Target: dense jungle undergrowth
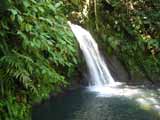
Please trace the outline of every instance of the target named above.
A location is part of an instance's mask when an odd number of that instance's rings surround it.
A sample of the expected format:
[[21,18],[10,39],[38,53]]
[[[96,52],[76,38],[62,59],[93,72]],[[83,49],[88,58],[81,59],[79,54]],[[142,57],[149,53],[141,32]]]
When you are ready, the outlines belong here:
[[115,54],[122,63],[131,76],[137,74],[144,76],[152,83],[159,83],[160,81],[160,33],[160,0],[60,0],[1,0],[0,3],[0,77],[0,120],[27,120],[31,119],[31,113],[32,105],[48,97],[50,93],[59,93],[63,88],[68,87],[74,78],[76,71],[77,64],[79,63],[78,54],[78,46],[74,37],[67,23],[68,19],[87,28],[94,34],[97,41],[104,49],[107,54],[111,56]]
[[64,88],[69,85],[70,79],[74,73],[77,62],[77,46],[75,42],[75,39],[67,23],[67,20],[64,14],[65,10],[64,5],[62,1],[50,0],[3,0],[0,4],[0,58],[0,120],[27,120],[31,119],[31,110],[32,104],[40,101],[47,98],[51,92],[56,93],[61,91],[61,88]]

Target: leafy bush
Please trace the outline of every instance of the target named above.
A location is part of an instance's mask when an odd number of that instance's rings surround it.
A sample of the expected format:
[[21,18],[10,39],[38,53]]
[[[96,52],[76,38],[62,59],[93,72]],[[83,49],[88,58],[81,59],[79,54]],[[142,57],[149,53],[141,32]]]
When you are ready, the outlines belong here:
[[77,62],[77,49],[72,33],[69,28],[67,24],[67,20],[63,14],[64,6],[63,2],[54,0],[2,0],[0,7],[1,10],[0,15],[0,38],[1,36],[0,43],[0,119],[7,120],[26,120],[30,119],[31,106],[33,102],[37,102],[45,98],[47,98],[50,92],[57,92],[68,84],[67,81],[72,73],[71,74],[71,70],[74,69]]

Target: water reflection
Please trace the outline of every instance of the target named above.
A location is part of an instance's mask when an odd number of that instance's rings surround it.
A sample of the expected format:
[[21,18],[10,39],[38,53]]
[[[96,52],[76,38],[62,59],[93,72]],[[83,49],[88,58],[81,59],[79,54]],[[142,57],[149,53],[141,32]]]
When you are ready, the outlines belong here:
[[97,92],[97,97],[106,97],[119,96],[123,97],[122,96],[134,101],[138,103],[143,109],[143,106],[145,110],[147,107],[148,109],[152,109],[156,110],[160,115],[160,104],[159,89],[154,89],[148,88],[144,86],[130,86],[122,84],[119,86],[106,86],[100,87],[102,86],[96,87],[98,86],[93,87],[89,87],[88,89],[89,91],[93,91]]
[[44,103],[44,104],[37,106],[33,109],[33,120],[159,120],[160,118],[158,114],[160,113],[160,106],[159,91],[151,89],[148,89],[144,87],[140,86],[134,87],[136,86],[130,86],[125,85],[117,87],[112,86],[109,87],[105,86],[104,88],[91,88],[81,89],[69,92],[65,96],[56,98],[52,98]]

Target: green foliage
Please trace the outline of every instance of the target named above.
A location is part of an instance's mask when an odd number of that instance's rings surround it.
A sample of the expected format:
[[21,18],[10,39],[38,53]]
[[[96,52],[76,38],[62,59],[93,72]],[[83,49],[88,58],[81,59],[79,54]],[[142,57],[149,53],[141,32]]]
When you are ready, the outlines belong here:
[[103,38],[101,42],[102,44],[106,49],[109,53],[115,53],[125,64],[131,72],[141,73],[147,77],[148,75],[148,79],[152,80],[153,82],[159,79],[158,75],[160,72],[160,66],[159,68],[160,62],[159,60],[160,56],[160,34],[159,29],[160,31],[160,25],[159,21],[160,17],[160,13],[158,9],[160,8],[160,1],[158,0],[127,0],[123,1],[117,0],[99,0],[97,4],[98,12],[98,25],[100,29],[99,31],[93,31],[95,27],[95,24],[91,24],[95,22],[95,18],[94,16],[92,7],[91,6],[89,21],[91,31],[98,33],[98,36]]
[[75,65],[77,64],[77,47],[75,43],[74,38],[67,23],[64,13],[64,5],[62,1],[57,2],[52,0],[17,0],[13,1],[9,0],[4,1],[5,7],[0,5],[0,9],[3,9],[0,14],[0,67],[0,119],[7,120],[26,120],[30,119],[29,115],[31,111],[31,106],[33,102],[37,102],[48,97],[49,93],[54,92],[58,92],[64,87],[68,85],[67,81],[73,73],[71,73],[71,70],[75,69]]

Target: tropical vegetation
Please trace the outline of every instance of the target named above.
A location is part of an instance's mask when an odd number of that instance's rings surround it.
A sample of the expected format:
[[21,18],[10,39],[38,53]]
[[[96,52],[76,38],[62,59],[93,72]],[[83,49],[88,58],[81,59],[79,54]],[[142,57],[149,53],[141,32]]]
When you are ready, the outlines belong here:
[[69,82],[67,82],[73,73],[75,66],[77,63],[76,59],[77,55],[77,46],[75,43],[75,39],[67,23],[67,20],[64,14],[64,7],[63,2],[59,1],[47,0],[3,0],[0,5],[1,12],[0,13],[0,67],[0,120],[26,120],[31,119],[31,111],[32,103],[35,103],[47,98],[51,92],[56,93],[67,86]]
[[32,105],[43,100],[48,98],[51,93],[57,93],[71,84],[73,79],[73,75],[75,74],[77,65],[79,63],[78,54],[78,46],[74,37],[67,23],[68,20],[81,25],[88,29],[94,36],[99,44],[104,48],[103,50],[109,55],[116,55],[126,69],[129,73],[131,77],[136,74],[146,77],[151,83],[158,83],[160,80],[159,73],[160,75],[160,20],[160,0],[60,0],[1,0],[0,3],[0,77],[0,120],[27,120],[31,119]]

